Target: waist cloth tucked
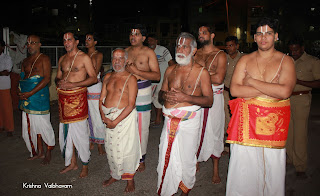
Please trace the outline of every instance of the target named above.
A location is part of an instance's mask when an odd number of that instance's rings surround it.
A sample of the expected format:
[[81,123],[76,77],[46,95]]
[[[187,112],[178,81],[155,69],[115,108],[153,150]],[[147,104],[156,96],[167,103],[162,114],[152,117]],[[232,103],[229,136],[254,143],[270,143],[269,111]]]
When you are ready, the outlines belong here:
[[[137,112],[134,108],[129,115],[116,125],[118,126],[113,129],[106,128],[105,147],[109,165],[111,172],[111,176],[119,181],[124,174],[134,174],[138,167],[140,162],[141,154],[139,135],[137,127]],[[111,108],[107,108],[104,106],[101,107],[106,117],[112,120],[116,119],[121,113],[125,109]]]
[[203,161],[207,161],[210,157],[220,158],[224,148],[224,125],[225,121],[224,102],[223,92],[224,88],[224,84],[220,84],[222,85],[216,86],[212,85],[213,95],[213,103],[212,107],[208,108],[202,108],[200,135],[198,152],[197,153],[198,160],[199,162]]
[[[47,84],[46,86],[37,92],[26,100],[19,100],[19,106],[21,110],[27,113],[32,114],[49,114],[50,102],[49,89]],[[38,75],[36,75],[26,79],[20,80],[19,82],[19,86],[20,90],[22,93],[27,92],[29,92],[35,88],[44,78]],[[20,73],[21,78],[24,78],[24,72]]]
[[252,99],[246,100],[239,98],[229,101],[232,116],[229,124],[227,132],[228,134],[227,143],[231,143],[244,145],[251,146],[273,148],[284,148],[288,134],[288,130],[290,118],[290,99],[282,100],[275,100],[257,97]]
[[59,112],[60,122],[65,124],[82,121],[88,118],[88,109],[87,92],[87,88],[85,87],[81,87],[83,88],[79,88],[71,90],[64,90],[57,88],[58,96],[59,108]]
[[105,132],[105,126],[102,121],[100,114],[99,107],[99,101],[102,87],[102,83],[99,81],[95,84],[87,88],[88,110],[88,120],[90,135],[90,142],[94,143],[103,144],[104,144]]
[[199,106],[185,106],[187,107],[173,108],[166,109],[168,108],[163,107],[163,112],[165,119],[160,141],[159,150],[159,160],[157,169],[158,175],[158,195],[172,195],[178,191],[180,187],[186,194],[190,191],[194,185],[195,181],[196,167],[197,159],[196,155],[199,135],[201,110]]

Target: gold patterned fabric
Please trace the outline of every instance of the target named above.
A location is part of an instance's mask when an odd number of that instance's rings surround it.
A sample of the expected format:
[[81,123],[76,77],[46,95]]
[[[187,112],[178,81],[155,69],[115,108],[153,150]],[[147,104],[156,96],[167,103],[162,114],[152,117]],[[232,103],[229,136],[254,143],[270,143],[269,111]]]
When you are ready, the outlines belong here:
[[59,112],[60,122],[66,124],[80,121],[84,120],[89,117],[88,116],[88,110],[87,91],[87,87],[82,87],[84,88],[80,88],[71,90],[65,90],[57,89],[58,94],[59,106]]
[[227,130],[228,134],[227,143],[234,143],[243,145],[252,146],[274,148],[284,148],[285,146],[288,133],[288,129],[290,120],[290,100],[275,100],[260,98],[255,98],[247,100],[241,99],[240,98],[229,101],[232,116]]

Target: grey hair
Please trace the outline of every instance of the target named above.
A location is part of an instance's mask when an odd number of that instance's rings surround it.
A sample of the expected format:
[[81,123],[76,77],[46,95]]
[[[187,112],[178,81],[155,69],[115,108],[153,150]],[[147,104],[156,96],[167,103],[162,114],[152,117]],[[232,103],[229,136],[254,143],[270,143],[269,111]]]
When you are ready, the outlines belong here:
[[125,55],[125,60],[129,59],[128,58],[128,53],[125,49],[121,48],[117,48],[113,50],[111,54],[111,61],[113,58],[113,53],[118,50],[123,51]]
[[181,32],[176,41],[176,45],[178,45],[178,41],[180,37],[181,38],[191,39],[190,46],[191,44],[192,49],[197,48],[197,43],[195,38],[192,34],[185,32]]

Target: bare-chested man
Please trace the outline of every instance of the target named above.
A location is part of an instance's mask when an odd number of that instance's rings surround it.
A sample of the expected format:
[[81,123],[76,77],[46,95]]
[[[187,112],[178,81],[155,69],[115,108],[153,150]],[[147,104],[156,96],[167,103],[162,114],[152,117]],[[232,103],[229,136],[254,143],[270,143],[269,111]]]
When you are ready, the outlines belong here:
[[149,129],[151,113],[152,92],[151,85],[151,81],[159,81],[161,76],[158,63],[157,58],[153,50],[142,44],[146,38],[146,30],[143,25],[137,24],[131,30],[129,38],[130,40],[131,46],[125,49],[128,53],[128,63],[126,67],[127,71],[135,75],[138,81],[138,93],[136,101],[136,106],[138,114],[138,126],[141,142],[141,147],[142,157],[138,171],[145,171],[145,159],[147,150],[147,146],[149,133]]
[[[27,148],[31,153],[31,157],[27,160],[33,160],[39,158],[44,158],[41,164],[49,164],[51,157],[51,151],[55,145],[55,135],[50,120],[50,114],[49,110],[50,106],[50,100],[48,84],[51,79],[51,65],[49,57],[47,55],[40,53],[40,45],[41,47],[40,37],[35,35],[30,35],[27,40],[27,46],[30,56],[23,60],[21,71],[20,90],[19,96],[20,100],[20,108],[22,111],[22,135],[26,143]],[[47,146],[47,150],[45,154],[44,153],[42,139]]]
[[207,161],[211,157],[213,160],[213,171],[212,184],[219,184],[221,181],[219,174],[219,160],[224,149],[224,121],[225,117],[224,108],[224,99],[223,95],[224,85],[223,83],[226,72],[227,65],[227,61],[226,54],[221,50],[217,47],[213,45],[213,40],[215,36],[213,31],[213,27],[209,26],[200,26],[198,34],[198,39],[202,47],[196,52],[195,61],[208,69],[210,76],[213,91],[214,95],[213,96],[214,102],[211,108],[202,108],[202,124],[199,148],[197,154],[198,158],[198,162]]
[[210,75],[206,68],[194,61],[193,57],[197,50],[197,46],[196,39],[189,33],[184,32],[179,35],[176,44],[176,54],[175,59],[178,64],[168,67],[165,73],[161,90],[159,93],[159,101],[162,102],[164,101],[163,112],[165,119],[159,146],[159,158],[157,171],[158,173],[158,195],[172,195],[176,193],[179,187],[182,191],[182,195],[187,195],[194,186],[195,181],[197,158],[196,154],[198,145],[198,141],[201,123],[200,117],[201,115],[201,107],[211,107],[213,103],[213,92],[211,86]]
[[132,192],[135,190],[134,179],[134,175],[139,166],[139,164],[141,157],[141,152],[139,134],[137,127],[137,111],[135,107],[136,98],[138,90],[136,77],[135,77],[124,69],[128,58],[128,53],[123,49],[119,48],[112,51],[112,65],[115,72],[109,73],[105,76],[99,104],[101,116],[106,126],[106,131],[105,148],[106,148],[111,177],[103,182],[103,186],[108,186],[114,182],[120,180],[127,180],[127,185],[124,192]]
[[97,82],[97,76],[90,58],[88,55],[78,49],[79,40],[73,33],[68,32],[64,34],[63,39],[64,46],[67,52],[64,56],[60,57],[57,71],[56,82],[58,90],[60,122],[59,129],[59,141],[61,150],[65,160],[65,168],[60,171],[60,173],[65,173],[68,171],[78,169],[77,160],[75,152],[75,148],[76,148],[82,163],[82,170],[80,174],[80,178],[86,177],[88,174],[88,165],[90,156],[89,143],[89,134],[87,121],[88,113],[87,91],[86,87]]
[[235,68],[230,87],[231,95],[239,98],[230,101],[230,106],[232,114],[228,130],[228,137],[227,142],[231,143],[230,148],[231,153],[228,172],[226,195],[246,195],[250,196],[263,195],[285,195],[285,186],[286,154],[285,145],[287,137],[290,118],[290,102],[289,98],[296,83],[296,77],[293,59],[278,51],[274,47],[274,43],[278,39],[277,26],[277,21],[269,18],[264,18],[258,23],[254,39],[258,46],[258,50],[240,58]]
[[88,120],[90,131],[90,149],[94,149],[94,143],[98,144],[98,150],[100,155],[106,154],[101,144],[104,144],[105,132],[105,127],[102,121],[99,110],[99,103],[100,95],[102,87],[102,83],[100,79],[100,70],[102,65],[103,59],[103,54],[96,49],[97,40],[97,36],[93,33],[87,33],[86,36],[85,45],[88,50],[87,53],[90,57],[92,61],[95,71],[97,75],[98,82],[96,84],[92,85],[87,88],[88,92],[88,97],[89,115]]

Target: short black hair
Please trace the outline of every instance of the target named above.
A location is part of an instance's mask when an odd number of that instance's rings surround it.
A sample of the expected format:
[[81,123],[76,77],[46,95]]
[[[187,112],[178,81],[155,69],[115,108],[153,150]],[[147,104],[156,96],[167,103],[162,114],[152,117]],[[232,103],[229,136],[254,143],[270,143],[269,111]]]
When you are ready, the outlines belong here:
[[255,30],[259,27],[262,26],[268,25],[269,27],[273,29],[274,33],[277,33],[278,31],[278,27],[279,23],[278,19],[274,19],[269,17],[263,17],[257,24]]
[[304,41],[303,37],[299,36],[294,36],[296,37],[291,38],[288,43],[288,45],[298,45],[301,46],[299,47],[304,46]]
[[99,38],[95,32],[89,32],[85,34],[88,35],[92,35],[92,36],[94,40],[94,41],[98,41],[99,39]]
[[2,40],[0,40],[0,45],[3,47],[7,46],[6,45],[4,41]]
[[214,33],[215,29],[215,26],[210,24],[205,24],[203,25],[202,25],[198,28],[202,27],[206,27],[208,31],[210,34]]
[[140,24],[134,24],[130,30],[131,31],[133,29],[139,29],[142,36],[147,36],[147,30],[145,26],[146,25]]
[[148,34],[148,37],[150,37],[156,40],[158,40],[156,35],[154,34]]
[[237,43],[238,45],[238,38],[235,36],[229,36],[225,39],[225,43],[230,41],[234,41],[236,45]]

